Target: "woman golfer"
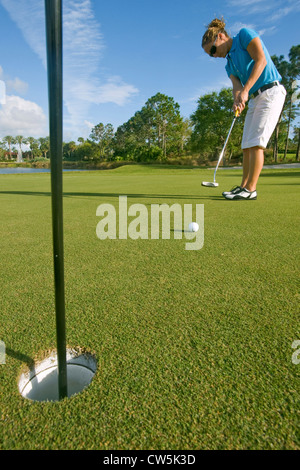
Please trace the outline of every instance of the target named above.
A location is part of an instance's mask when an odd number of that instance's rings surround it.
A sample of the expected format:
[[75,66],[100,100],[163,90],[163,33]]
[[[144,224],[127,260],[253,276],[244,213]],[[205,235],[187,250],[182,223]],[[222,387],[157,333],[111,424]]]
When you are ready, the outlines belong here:
[[252,200],[257,199],[256,185],[263,166],[264,158],[264,151],[279,119],[285,101],[286,89],[280,84],[281,78],[265,46],[257,33],[253,30],[246,28],[241,29],[239,33],[232,38],[226,33],[224,20],[214,19],[209,25],[202,39],[202,46],[205,52],[212,57],[227,58],[226,71],[232,82],[234,103],[233,110],[241,113],[244,109],[246,103],[249,99],[247,114],[245,120],[242,143],[243,155],[243,175],[241,185],[222,195],[227,199]]

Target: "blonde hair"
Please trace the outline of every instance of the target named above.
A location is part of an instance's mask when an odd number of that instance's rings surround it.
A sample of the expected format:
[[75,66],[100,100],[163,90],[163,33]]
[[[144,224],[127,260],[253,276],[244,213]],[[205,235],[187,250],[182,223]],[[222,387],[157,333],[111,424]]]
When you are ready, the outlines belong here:
[[207,29],[202,39],[202,48],[207,44],[214,41],[214,40],[219,33],[223,33],[224,34],[229,38],[229,36],[225,29],[225,22],[223,17],[222,19],[214,18],[207,27]]

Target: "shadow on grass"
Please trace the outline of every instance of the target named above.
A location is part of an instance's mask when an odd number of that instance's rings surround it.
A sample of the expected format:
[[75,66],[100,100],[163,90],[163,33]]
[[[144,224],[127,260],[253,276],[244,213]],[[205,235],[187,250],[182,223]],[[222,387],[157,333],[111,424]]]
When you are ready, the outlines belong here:
[[[261,173],[260,178],[270,177],[274,178],[275,177],[279,177],[298,178],[299,180],[300,173],[300,169],[287,170],[271,169],[263,169]],[[233,176],[240,177],[240,174],[236,174],[236,170],[234,170],[234,173],[230,171],[232,169],[228,168],[228,171],[222,171],[222,169],[219,170],[219,176],[222,175],[222,179],[224,177],[228,177],[232,178]]]
[[11,349],[8,347],[6,347],[6,354],[14,359],[19,360],[19,361],[25,363],[31,370],[34,366],[34,360],[30,357],[18,351],[15,351]]
[[[76,192],[72,193],[68,192],[64,192],[62,197],[87,197],[110,198],[118,198],[121,196],[127,196],[128,198],[151,199],[186,199],[191,200],[196,199],[200,200],[204,199],[219,200],[225,200],[221,195],[175,195],[141,194],[136,194],[114,193],[92,193]],[[52,192],[44,192],[22,191],[0,191],[0,195],[3,194],[13,195],[28,196],[43,196],[50,197]]]
[[300,172],[300,171],[296,169],[292,171],[286,170],[287,171],[273,170],[274,171],[266,170],[262,170],[262,172],[260,176],[260,178],[271,177],[285,177],[298,178],[299,180]]

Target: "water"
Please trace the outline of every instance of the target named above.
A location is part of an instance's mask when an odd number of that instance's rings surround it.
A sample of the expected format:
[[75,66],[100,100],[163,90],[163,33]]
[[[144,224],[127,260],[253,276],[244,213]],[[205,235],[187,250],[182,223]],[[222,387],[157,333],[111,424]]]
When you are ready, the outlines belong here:
[[[25,168],[21,167],[15,168],[0,168],[0,174],[21,174],[44,173],[50,173],[51,169],[35,168]],[[262,168],[267,169],[282,169],[287,168],[289,169],[300,168],[300,163],[295,163],[293,164],[268,165],[266,165]],[[96,171],[98,170],[86,169],[66,169],[62,172],[68,172],[81,171],[79,172],[88,171]],[[219,170],[232,170],[237,169],[242,170],[242,165],[237,167],[220,167]],[[212,169],[214,168],[209,168]]]
[[[3,174],[23,174],[42,173],[50,173],[51,169],[35,168],[26,168],[19,167],[15,168],[0,168],[0,175]],[[65,169],[67,170],[63,170],[63,172],[82,171],[89,171],[91,170],[79,169]]]

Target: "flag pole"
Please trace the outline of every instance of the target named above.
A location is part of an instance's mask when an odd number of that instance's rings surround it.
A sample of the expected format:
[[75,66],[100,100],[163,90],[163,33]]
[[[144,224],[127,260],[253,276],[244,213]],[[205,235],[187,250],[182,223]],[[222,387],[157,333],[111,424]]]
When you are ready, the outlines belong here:
[[67,379],[66,346],[65,303],[64,280],[64,259],[63,236],[62,169],[63,124],[62,117],[63,113],[62,106],[62,91],[63,87],[62,58],[62,0],[45,0],[46,26],[47,60],[49,109],[50,145],[51,173],[52,213],[53,245],[54,273],[55,300],[56,318],[56,329],[58,364],[58,387],[60,400],[67,397]]

